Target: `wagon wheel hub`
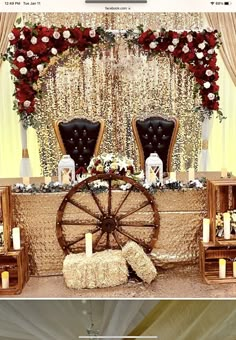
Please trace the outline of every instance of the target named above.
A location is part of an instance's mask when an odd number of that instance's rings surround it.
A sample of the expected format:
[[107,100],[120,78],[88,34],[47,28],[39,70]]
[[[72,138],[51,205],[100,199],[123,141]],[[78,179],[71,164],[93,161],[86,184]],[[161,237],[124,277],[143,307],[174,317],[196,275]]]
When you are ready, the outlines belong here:
[[101,223],[101,227],[103,232],[111,233],[115,230],[118,225],[116,218],[111,216],[107,216],[109,217],[104,217],[104,218]]

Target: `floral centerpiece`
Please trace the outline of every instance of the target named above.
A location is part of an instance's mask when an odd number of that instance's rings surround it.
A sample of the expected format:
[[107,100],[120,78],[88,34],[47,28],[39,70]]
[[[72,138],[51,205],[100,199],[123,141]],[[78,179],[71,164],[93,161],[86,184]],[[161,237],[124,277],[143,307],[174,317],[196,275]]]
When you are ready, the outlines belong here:
[[124,175],[128,176],[133,174],[134,172],[134,161],[124,156],[119,155],[111,153],[105,153],[98,156],[92,158],[88,167],[87,170],[89,174],[93,175],[105,173],[111,174]]

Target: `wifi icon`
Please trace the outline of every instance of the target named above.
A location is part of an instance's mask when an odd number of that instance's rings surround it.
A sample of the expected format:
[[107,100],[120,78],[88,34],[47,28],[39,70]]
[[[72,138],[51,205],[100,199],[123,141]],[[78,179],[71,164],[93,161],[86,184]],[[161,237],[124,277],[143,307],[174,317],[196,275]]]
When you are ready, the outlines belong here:
[[215,2],[210,2],[212,6],[213,5],[214,5]]

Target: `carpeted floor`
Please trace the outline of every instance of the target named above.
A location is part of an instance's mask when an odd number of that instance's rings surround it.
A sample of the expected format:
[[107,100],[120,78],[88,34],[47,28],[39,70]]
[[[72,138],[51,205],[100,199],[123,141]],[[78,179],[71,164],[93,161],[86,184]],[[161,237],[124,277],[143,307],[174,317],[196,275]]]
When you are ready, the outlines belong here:
[[185,298],[189,299],[196,298],[236,298],[236,284],[224,284],[208,285],[203,282],[197,267],[188,267],[183,269],[174,269],[159,273],[157,279],[150,285],[139,282],[135,279],[131,280],[128,284],[106,289],[94,289],[72,290],[66,287],[62,276],[46,277],[31,277],[29,281],[20,295],[5,297],[22,298],[105,298],[162,298],[166,299],[171,298]]

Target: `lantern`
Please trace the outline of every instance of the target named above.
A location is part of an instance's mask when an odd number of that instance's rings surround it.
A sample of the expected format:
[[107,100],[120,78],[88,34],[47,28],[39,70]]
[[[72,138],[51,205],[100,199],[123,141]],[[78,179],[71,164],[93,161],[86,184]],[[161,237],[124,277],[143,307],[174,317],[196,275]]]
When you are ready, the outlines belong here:
[[157,179],[162,185],[163,183],[163,163],[157,153],[151,153],[149,157],[146,159],[145,166],[145,172],[146,180],[147,184],[151,185],[154,184],[154,186],[157,182]]
[[59,161],[58,168],[58,181],[61,183],[68,184],[75,181],[75,164],[74,160],[69,156],[71,155],[63,155],[62,159]]

